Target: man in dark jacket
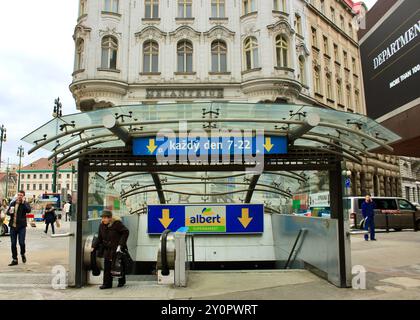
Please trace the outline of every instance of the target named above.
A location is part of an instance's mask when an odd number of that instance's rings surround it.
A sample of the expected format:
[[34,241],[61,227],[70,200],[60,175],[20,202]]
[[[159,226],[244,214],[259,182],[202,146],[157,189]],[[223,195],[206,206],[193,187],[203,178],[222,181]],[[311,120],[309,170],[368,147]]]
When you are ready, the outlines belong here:
[[19,239],[19,243],[21,252],[22,262],[26,264],[26,259],[25,252],[26,254],[25,241],[26,236],[27,220],[26,215],[31,212],[31,208],[28,202],[26,202],[25,195],[25,191],[19,191],[16,201],[12,201],[6,213],[10,218],[10,222],[9,222],[11,242],[12,259],[13,259],[9,266],[13,266],[18,265],[18,261],[17,242]]
[[[102,216],[102,222],[99,228],[98,239],[94,245],[93,250],[97,250],[101,245],[104,250],[103,254],[104,260],[104,275],[103,284],[99,289],[107,289],[112,288],[112,282],[113,280],[111,272],[112,266],[115,261],[118,252],[122,252],[122,250],[126,248],[129,235],[129,230],[126,228],[118,217],[113,217],[112,212],[104,209]],[[125,273],[122,278],[119,278],[118,287],[123,287],[126,282]]]
[[[376,205],[375,204],[372,200],[370,195],[366,195],[365,200],[362,204],[361,208],[363,217],[364,217],[365,221],[365,229],[366,231],[370,231],[370,238],[372,241],[376,241],[375,236],[375,231],[374,214],[375,216],[374,210],[376,209]],[[367,233],[366,233],[364,237],[367,242],[369,238],[369,237]]]

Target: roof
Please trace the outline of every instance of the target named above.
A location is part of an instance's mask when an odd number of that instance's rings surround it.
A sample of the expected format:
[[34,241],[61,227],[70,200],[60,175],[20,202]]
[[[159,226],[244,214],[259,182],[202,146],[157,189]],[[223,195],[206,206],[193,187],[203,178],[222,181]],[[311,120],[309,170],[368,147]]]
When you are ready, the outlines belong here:
[[[37,160],[28,165],[23,167],[20,171],[28,171],[49,170],[53,170],[53,161],[46,158],[41,158]],[[71,170],[73,165],[74,166],[75,166],[75,162],[70,162],[63,165],[58,169],[63,170]]]
[[353,0],[342,0],[357,14],[359,14],[362,6],[367,10],[367,8],[364,2],[363,1],[355,2],[351,1]]

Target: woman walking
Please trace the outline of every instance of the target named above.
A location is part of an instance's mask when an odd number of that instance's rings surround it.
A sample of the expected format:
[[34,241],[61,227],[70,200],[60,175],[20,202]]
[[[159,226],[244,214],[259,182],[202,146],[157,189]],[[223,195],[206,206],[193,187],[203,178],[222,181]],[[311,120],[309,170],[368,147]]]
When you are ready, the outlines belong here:
[[55,209],[51,204],[47,204],[45,210],[44,214],[44,218],[46,226],[45,233],[46,235],[48,232],[48,228],[51,224],[52,234],[56,234],[55,233],[54,223],[56,222],[57,218],[56,214]]

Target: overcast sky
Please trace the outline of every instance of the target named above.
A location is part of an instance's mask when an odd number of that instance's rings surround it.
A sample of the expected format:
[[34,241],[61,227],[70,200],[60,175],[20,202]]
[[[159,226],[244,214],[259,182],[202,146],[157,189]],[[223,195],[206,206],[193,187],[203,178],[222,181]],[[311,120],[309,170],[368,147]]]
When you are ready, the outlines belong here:
[[[0,127],[3,123],[7,129],[7,141],[3,146],[2,160],[6,162],[9,157],[12,164],[18,162],[16,154],[17,148],[21,143],[24,147],[26,155],[23,160],[25,164],[49,153],[39,151],[28,157],[27,152],[31,146],[20,141],[21,138],[51,119],[54,101],[59,95],[63,104],[63,113],[67,114],[76,112],[75,104],[68,87],[72,80],[71,75],[73,70],[74,52],[74,43],[72,37],[78,13],[78,0],[21,0],[19,1],[2,1],[2,10],[3,14],[0,20],[0,30],[4,30],[0,47]],[[374,4],[376,0],[365,1],[369,8]]]

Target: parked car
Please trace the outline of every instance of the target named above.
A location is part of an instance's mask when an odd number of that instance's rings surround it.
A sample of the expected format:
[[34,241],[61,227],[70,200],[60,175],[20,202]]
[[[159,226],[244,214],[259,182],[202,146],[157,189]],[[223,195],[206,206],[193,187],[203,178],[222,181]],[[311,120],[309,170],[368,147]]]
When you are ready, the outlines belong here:
[[[375,227],[378,229],[386,229],[388,219],[388,227],[397,231],[404,229],[420,229],[420,210],[406,199],[397,197],[372,197],[372,199],[376,205],[375,216]],[[347,197],[347,205],[350,211],[350,228],[360,228],[360,223],[363,218],[361,211],[362,202],[366,199],[363,197]]]

